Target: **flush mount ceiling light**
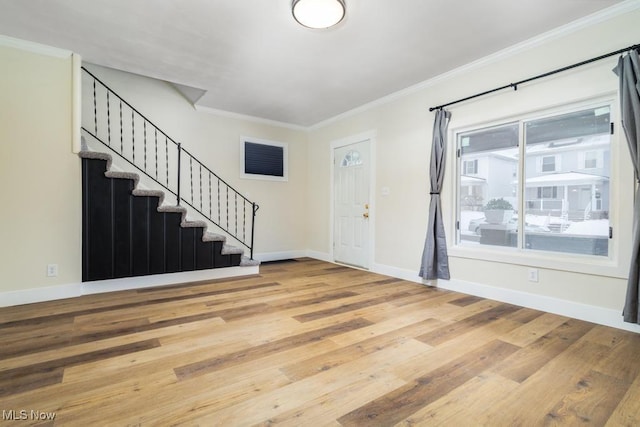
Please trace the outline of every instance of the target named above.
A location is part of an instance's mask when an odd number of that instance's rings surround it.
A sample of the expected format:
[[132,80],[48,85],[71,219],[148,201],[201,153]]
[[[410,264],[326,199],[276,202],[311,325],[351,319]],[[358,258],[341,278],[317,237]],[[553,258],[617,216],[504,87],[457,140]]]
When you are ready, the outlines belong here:
[[297,22],[306,27],[317,29],[322,29],[332,27],[341,21],[345,15],[345,4],[344,0],[293,0],[292,5],[292,13]]

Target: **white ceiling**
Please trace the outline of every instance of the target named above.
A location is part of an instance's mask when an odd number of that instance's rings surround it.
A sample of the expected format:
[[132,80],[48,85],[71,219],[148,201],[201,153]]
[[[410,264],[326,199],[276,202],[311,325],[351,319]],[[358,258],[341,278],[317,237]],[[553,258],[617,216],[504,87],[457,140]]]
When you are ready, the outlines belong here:
[[197,102],[199,106],[306,127],[416,84],[515,44],[621,2],[617,0],[347,0],[347,17],[337,26],[328,30],[309,30],[296,23],[290,12],[291,0],[0,0],[0,34],[70,50],[82,55],[84,61],[157,78],[182,85],[207,91]]

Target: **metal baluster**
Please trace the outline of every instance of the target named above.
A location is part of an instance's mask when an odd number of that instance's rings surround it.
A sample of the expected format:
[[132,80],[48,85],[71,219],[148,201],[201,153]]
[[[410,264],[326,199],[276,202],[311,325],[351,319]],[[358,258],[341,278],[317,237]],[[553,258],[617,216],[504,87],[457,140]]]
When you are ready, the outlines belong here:
[[157,132],[157,128],[154,127],[155,135],[155,173],[156,181],[158,181],[158,145]]
[[119,110],[120,130],[120,143],[121,141],[120,150],[120,154],[122,154],[124,149],[123,148],[123,125],[122,106],[122,100],[120,100],[119,105]]
[[94,128],[96,138],[98,136],[97,119],[97,104],[96,85],[96,81],[94,78],[93,83],[93,93],[94,113]]
[[132,155],[133,163],[135,166],[135,121],[134,112],[133,108],[131,112],[132,126]]
[[180,192],[181,188],[180,182],[181,184],[181,150],[181,143],[178,143],[177,146],[178,153],[177,174],[177,205],[180,205],[181,200],[181,196]]
[[212,216],[212,203],[211,184],[211,173],[208,174],[209,188],[209,218],[213,217]]
[[144,171],[148,170],[147,169],[147,137],[146,124],[146,120],[144,120],[143,123],[144,134],[143,147],[144,168]]
[[202,165],[199,161],[198,163],[200,164],[199,173],[199,183],[200,201],[200,208],[202,211],[203,207],[202,188]]
[[246,240],[246,203],[247,203],[246,199],[243,199],[243,222],[242,226],[243,232],[243,237],[242,239],[244,243]]
[[110,121],[110,93],[107,89],[106,96],[107,94],[107,119],[108,139],[108,145],[110,148],[111,144],[111,140]]
[[252,224],[251,237],[250,254],[250,258],[253,259],[254,238],[255,230],[255,219],[256,213],[259,207],[256,203],[252,203]]
[[234,192],[235,198],[235,236],[239,235],[238,234],[238,205],[237,201],[238,197],[237,198],[238,194],[237,192]]
[[227,184],[226,189],[226,229],[228,232],[229,228],[229,187]]
[[221,219],[221,209],[220,190],[220,180],[218,177],[218,184],[217,199],[218,215],[218,222],[217,220],[218,225],[220,225]]
[[168,188],[169,186],[169,169],[168,150],[168,139],[165,135],[165,161],[166,171],[165,169],[166,175],[166,184]]
[[191,194],[190,200],[192,204],[194,203],[193,188],[193,173],[192,160],[192,156],[189,156],[190,170],[190,196]]

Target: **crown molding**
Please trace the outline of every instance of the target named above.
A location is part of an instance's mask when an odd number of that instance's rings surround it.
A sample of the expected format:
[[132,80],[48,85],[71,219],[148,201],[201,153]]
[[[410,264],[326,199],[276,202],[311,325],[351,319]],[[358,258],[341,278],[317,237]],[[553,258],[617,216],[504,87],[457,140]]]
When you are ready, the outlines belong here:
[[193,104],[196,111],[222,117],[246,121],[262,124],[299,131],[307,131],[310,129],[304,126],[268,119],[226,111],[209,107]]
[[69,58],[73,53],[71,51],[42,44],[14,38],[8,36],[0,35],[0,46],[2,46],[17,49],[33,53],[59,58]]
[[569,35],[583,29],[631,12],[640,9],[640,0],[626,0],[616,5],[594,13],[526,40],[444,73],[360,106],[310,126],[306,130],[313,131],[319,129],[336,122],[394,101],[410,95],[454,77],[508,58]]

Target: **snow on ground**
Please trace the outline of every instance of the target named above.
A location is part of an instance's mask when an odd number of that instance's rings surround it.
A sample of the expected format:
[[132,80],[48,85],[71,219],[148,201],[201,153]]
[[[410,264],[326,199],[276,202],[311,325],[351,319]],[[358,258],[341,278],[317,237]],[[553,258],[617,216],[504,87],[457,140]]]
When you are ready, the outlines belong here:
[[[595,219],[597,220],[575,221],[568,221],[569,225],[562,234],[598,236],[609,236],[609,220],[605,219]],[[544,215],[526,215],[526,224],[544,227],[556,224],[561,225],[564,221],[559,217]],[[469,234],[469,221],[476,220],[480,220],[484,218],[484,213],[481,211],[462,211],[460,221],[460,229],[463,234]]]
[[578,222],[572,222],[570,226],[565,230],[563,234],[595,235],[596,236],[609,236],[609,228],[610,224],[608,219],[599,219],[597,220],[589,220]]

